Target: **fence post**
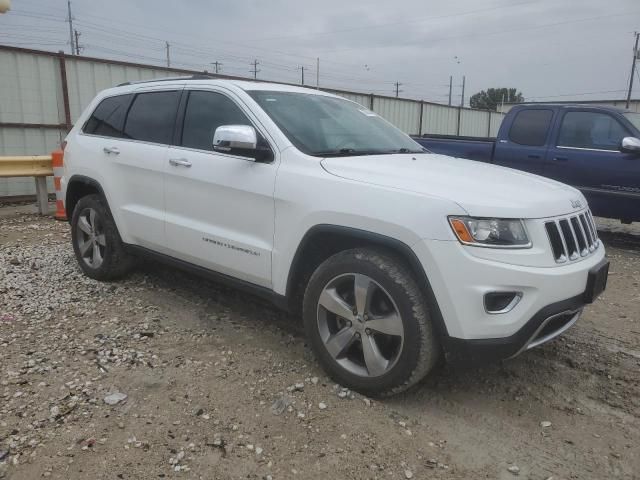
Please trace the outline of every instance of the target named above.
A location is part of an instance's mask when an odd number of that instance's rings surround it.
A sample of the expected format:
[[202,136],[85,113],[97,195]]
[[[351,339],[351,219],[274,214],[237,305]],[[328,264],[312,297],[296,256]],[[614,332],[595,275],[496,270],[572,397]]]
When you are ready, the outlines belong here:
[[371,111],[374,111],[374,100],[375,96],[374,94],[370,94],[370,105],[369,107]]
[[36,193],[38,212],[40,215],[44,215],[48,214],[48,197],[47,188],[46,177],[35,177]]
[[423,118],[424,106],[424,102],[422,99],[420,102],[419,119],[419,121],[418,136],[422,136]]
[[460,136],[461,124],[461,119],[462,107],[457,107],[458,112],[457,113],[457,131],[456,135],[459,136]]
[[69,93],[66,69],[66,57],[64,51],[59,51],[58,54],[60,75],[61,79],[61,86],[62,90],[64,111],[65,119],[65,123],[67,131],[71,130],[72,126],[71,118],[71,114],[69,100]]
[[488,121],[487,134],[487,138],[491,137],[491,126],[492,112],[490,111],[488,111]]

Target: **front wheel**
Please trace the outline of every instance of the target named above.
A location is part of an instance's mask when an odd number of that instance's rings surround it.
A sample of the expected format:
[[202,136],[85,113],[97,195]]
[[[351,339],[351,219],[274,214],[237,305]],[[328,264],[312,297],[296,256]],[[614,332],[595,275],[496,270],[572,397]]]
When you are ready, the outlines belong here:
[[337,253],[320,265],[310,279],[304,298],[304,316],[305,328],[311,344],[320,362],[334,380],[342,385],[368,395],[381,396],[394,394],[410,388],[426,376],[436,363],[441,351],[434,334],[426,298],[420,290],[410,270],[400,258],[386,251],[370,249],[355,249]]
[[123,276],[130,271],[133,265],[133,258],[126,252],[114,221],[108,209],[99,195],[93,194],[81,198],[74,209],[71,223],[73,248],[78,262],[82,270],[88,277],[98,280],[112,280]]

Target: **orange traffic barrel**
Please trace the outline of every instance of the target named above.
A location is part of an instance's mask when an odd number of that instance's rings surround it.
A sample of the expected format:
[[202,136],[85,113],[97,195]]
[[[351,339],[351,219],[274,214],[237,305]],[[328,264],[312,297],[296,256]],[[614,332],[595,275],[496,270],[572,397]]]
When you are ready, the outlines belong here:
[[54,176],[54,182],[56,198],[56,211],[54,217],[57,220],[67,220],[62,194],[61,181],[64,172],[63,165],[63,150],[57,150],[52,153],[52,164]]

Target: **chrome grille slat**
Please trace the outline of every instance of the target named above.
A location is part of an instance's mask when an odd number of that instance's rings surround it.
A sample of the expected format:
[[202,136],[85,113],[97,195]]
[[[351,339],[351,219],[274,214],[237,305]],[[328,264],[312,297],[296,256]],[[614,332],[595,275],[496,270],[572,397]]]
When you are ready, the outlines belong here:
[[584,257],[589,254],[588,245],[588,239],[581,225],[580,221],[579,216],[575,216],[577,217],[572,217],[570,222],[573,231],[578,243],[578,247],[580,252],[580,255]]
[[575,261],[582,257],[586,257],[593,253],[599,246],[600,243],[597,237],[597,232],[593,218],[589,210],[576,215],[558,218],[548,221],[544,224],[551,245],[554,258],[557,263],[563,263]]
[[580,214],[579,217],[580,225],[588,240],[588,248],[591,253],[594,249],[594,241],[591,230],[590,229],[587,222],[586,217],[584,214]]

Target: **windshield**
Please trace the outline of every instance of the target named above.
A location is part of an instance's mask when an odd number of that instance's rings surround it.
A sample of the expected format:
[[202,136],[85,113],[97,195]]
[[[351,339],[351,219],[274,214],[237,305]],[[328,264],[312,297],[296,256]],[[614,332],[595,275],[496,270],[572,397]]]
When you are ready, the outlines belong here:
[[631,122],[636,129],[640,131],[640,113],[624,113],[623,115]]
[[391,125],[373,112],[353,102],[337,98],[314,94],[292,92],[250,91],[252,97],[271,118],[294,145],[306,154],[317,156],[341,156],[396,153],[421,153],[427,151],[408,136]]

